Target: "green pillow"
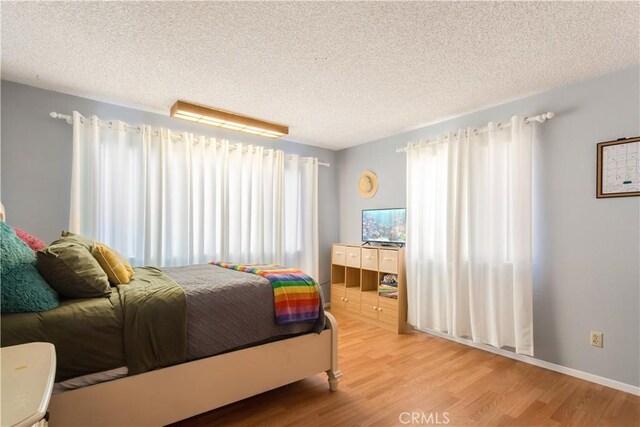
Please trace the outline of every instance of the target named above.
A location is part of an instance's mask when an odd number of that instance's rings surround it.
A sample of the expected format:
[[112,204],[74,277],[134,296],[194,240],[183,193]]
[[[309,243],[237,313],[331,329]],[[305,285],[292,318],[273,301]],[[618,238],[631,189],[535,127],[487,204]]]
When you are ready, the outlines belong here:
[[37,312],[49,310],[58,306],[59,302],[56,292],[49,286],[35,268],[36,260],[32,250],[23,242],[19,239],[12,228],[4,222],[0,220],[0,280],[1,312]]
[[91,253],[96,243],[96,241],[68,231],[63,231],[60,238],[52,243],[53,244],[59,243],[64,241],[67,242],[72,242],[77,243],[83,246]]
[[112,291],[106,274],[95,259],[84,245],[68,239],[63,238],[37,252],[37,267],[41,274],[54,289],[62,296],[68,298],[84,298],[108,296]]

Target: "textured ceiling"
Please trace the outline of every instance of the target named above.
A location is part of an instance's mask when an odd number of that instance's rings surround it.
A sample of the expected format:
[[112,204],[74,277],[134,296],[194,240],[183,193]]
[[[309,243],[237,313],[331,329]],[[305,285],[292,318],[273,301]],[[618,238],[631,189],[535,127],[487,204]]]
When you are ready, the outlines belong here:
[[2,2],[2,75],[4,79],[166,114],[175,100],[179,98],[289,125],[291,140],[337,149],[380,138],[447,117],[629,66],[639,61],[640,3],[504,2],[299,2],[164,2],[22,3]]

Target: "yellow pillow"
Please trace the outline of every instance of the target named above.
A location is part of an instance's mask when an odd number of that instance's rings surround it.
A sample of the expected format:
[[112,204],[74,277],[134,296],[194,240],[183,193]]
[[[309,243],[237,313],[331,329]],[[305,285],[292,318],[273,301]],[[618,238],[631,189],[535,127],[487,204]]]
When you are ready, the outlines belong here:
[[117,252],[111,248],[101,243],[96,243],[91,252],[107,275],[109,281],[112,285],[127,284],[133,276],[133,270],[129,263]]

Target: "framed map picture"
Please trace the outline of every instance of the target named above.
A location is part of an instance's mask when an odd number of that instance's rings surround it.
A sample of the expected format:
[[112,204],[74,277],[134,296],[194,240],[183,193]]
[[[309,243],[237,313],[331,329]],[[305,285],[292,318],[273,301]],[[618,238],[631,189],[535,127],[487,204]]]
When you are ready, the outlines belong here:
[[640,137],[597,143],[597,185],[596,198],[622,197],[640,196]]

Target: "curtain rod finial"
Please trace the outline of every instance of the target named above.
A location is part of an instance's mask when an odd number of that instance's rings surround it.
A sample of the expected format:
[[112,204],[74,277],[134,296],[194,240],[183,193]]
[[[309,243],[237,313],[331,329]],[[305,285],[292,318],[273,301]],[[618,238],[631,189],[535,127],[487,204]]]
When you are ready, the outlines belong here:
[[49,115],[51,118],[58,119],[64,119],[68,124],[72,124],[73,123],[73,119],[71,115],[65,115],[60,113],[54,112],[50,112]]
[[543,123],[548,120],[552,119],[555,115],[555,113],[553,112],[548,112],[540,115],[538,121],[541,123]]

